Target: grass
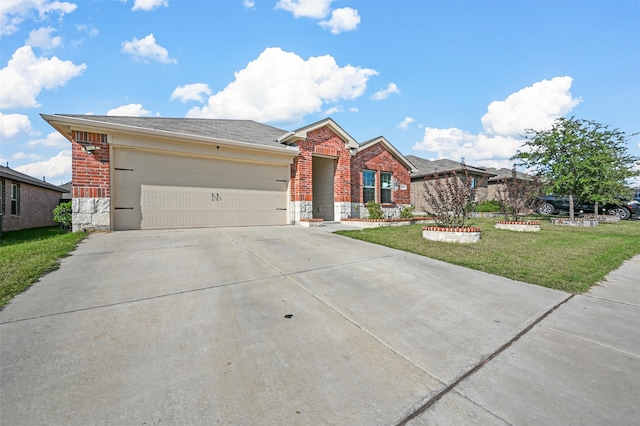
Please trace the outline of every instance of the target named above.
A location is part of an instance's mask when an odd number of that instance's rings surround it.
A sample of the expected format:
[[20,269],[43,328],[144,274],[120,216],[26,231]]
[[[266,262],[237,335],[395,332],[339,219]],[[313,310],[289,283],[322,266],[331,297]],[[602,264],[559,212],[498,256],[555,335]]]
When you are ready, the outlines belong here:
[[617,268],[626,260],[640,253],[640,223],[632,221],[622,221],[615,223],[602,223],[597,227],[588,228],[551,225],[546,218],[537,219],[542,221],[540,233],[526,233],[495,229],[494,224],[499,219],[472,219],[468,225],[482,228],[481,240],[474,244],[462,244],[428,241],[422,237],[422,225],[373,228],[354,231],[337,231],[342,235],[414,253],[454,264],[529,283],[573,293],[582,293],[601,280],[611,271]]
[[3,232],[0,238],[0,293],[0,309],[6,305],[14,296],[24,291],[41,276],[46,273],[55,270],[59,267],[59,260],[68,255],[86,235],[85,233],[72,233],[64,231],[57,227],[44,227],[17,231]]

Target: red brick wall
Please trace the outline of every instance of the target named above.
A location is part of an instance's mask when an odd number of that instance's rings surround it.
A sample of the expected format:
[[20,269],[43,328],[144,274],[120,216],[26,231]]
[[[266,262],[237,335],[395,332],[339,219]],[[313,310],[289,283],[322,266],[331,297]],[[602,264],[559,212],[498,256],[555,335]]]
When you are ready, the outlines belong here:
[[345,142],[341,139],[327,126],[310,132],[305,140],[296,142],[301,154],[294,159],[291,169],[291,201],[312,201],[313,196],[312,177],[312,158],[313,154],[337,157],[337,166],[334,178],[334,202],[350,202],[350,176],[351,172],[350,163],[351,159],[349,149],[345,147]]
[[[109,147],[107,143],[103,141],[103,135],[93,133],[79,132],[74,132],[74,136],[72,140],[72,182],[73,188],[72,197],[77,198],[106,198],[110,197],[110,186]],[[92,154],[90,154],[82,149],[82,145],[77,142],[78,133],[82,134],[83,143],[86,138],[90,144],[100,148]]]
[[382,143],[377,143],[359,152],[356,156],[351,159],[351,173],[352,177],[351,188],[351,194],[352,202],[363,203],[362,184],[363,178],[362,173],[363,169],[376,171],[376,198],[378,198],[380,193],[380,172],[392,172],[392,177],[398,180],[398,185],[406,185],[407,190],[400,190],[392,192],[392,200],[397,204],[411,204],[410,189],[411,182],[410,175],[410,171],[389,152]]

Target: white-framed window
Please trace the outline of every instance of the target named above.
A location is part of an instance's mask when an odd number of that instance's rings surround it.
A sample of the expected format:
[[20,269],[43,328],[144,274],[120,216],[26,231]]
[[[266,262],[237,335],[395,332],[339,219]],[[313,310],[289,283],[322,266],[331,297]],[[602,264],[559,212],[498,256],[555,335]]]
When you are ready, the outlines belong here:
[[371,201],[375,202],[375,178],[376,172],[371,170],[363,170],[363,203],[365,204]]
[[12,184],[11,187],[10,199],[11,205],[11,210],[9,214],[19,216],[20,214],[20,184]]
[[381,184],[380,191],[380,200],[381,204],[388,204],[392,203],[392,173],[388,172],[381,172],[380,175]]

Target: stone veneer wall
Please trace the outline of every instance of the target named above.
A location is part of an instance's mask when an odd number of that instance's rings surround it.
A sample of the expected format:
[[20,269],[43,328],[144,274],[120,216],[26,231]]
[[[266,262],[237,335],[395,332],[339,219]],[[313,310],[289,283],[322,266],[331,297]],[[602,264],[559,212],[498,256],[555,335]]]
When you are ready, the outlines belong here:
[[299,224],[301,219],[313,219],[313,203],[310,201],[290,201],[290,224]]
[[89,230],[90,231],[107,231],[111,229],[110,214],[110,198],[73,198],[72,203],[72,232]]

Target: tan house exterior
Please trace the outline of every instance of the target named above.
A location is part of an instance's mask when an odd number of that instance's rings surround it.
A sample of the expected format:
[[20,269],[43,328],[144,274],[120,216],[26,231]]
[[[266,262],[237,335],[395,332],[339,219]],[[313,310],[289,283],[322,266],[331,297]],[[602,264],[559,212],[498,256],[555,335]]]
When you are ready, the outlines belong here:
[[[106,230],[191,228],[200,227],[297,224],[309,220],[338,221],[343,218],[363,216],[365,197],[374,198],[392,215],[400,206],[409,206],[412,164],[381,136],[361,145],[330,118],[293,131],[287,131],[249,120],[227,120],[77,115],[56,114],[41,116],[71,142],[72,150],[73,230]],[[369,186],[363,190],[363,178]]]
[[4,166],[0,166],[0,231],[11,231],[57,225],[53,220],[53,210],[61,201],[61,196],[66,190],[57,186],[16,171]]
[[471,166],[448,159],[430,160],[425,159],[411,155],[405,157],[413,164],[417,171],[411,174],[411,200],[416,212],[427,213],[431,210],[426,199],[426,192],[425,185],[433,184],[433,180],[436,176],[442,179],[450,176],[452,172],[456,173],[459,179],[465,179],[465,171],[472,180],[471,186],[474,191],[474,200],[479,201],[490,199],[489,181],[496,175],[485,168]]
[[[488,179],[487,199],[491,200],[500,198],[501,194],[505,188],[505,180],[509,181],[514,178],[513,171],[512,169],[502,168],[498,169],[494,168],[487,168],[486,171],[494,175]],[[521,172],[516,171],[515,175],[515,179],[520,180],[532,180],[531,176]]]

